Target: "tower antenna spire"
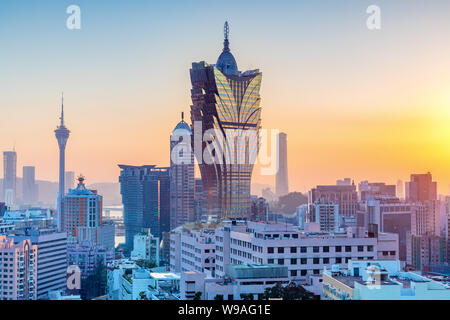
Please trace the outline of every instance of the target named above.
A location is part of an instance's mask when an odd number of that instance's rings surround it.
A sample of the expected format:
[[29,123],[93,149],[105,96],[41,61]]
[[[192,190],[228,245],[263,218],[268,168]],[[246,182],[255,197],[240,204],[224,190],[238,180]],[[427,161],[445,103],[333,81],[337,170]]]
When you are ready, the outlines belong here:
[[228,21],[225,21],[224,28],[224,47],[223,51],[227,52],[230,51],[229,46],[229,26]]
[[61,117],[60,116],[61,123],[61,127],[65,126],[64,125],[64,94],[62,91],[62,102]]

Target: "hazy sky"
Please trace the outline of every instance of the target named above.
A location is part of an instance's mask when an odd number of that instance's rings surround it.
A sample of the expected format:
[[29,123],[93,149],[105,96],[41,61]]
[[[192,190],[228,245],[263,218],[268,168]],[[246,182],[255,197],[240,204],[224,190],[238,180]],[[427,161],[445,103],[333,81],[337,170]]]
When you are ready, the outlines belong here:
[[[222,49],[224,20],[230,23],[230,45],[240,70],[259,68],[263,72],[262,97],[262,127],[280,129],[288,134],[289,178],[290,189],[303,191],[317,184],[327,184],[344,177],[360,180],[395,182],[399,179],[407,180],[410,173],[432,172],[441,192],[447,193],[450,182],[450,18],[450,1],[377,0],[243,1],[207,1],[185,0],[144,1],[130,0],[100,1],[96,0],[46,1],[1,0],[0,8],[0,151],[16,148],[18,155],[18,176],[23,165],[35,165],[38,179],[58,180],[58,150],[53,131],[58,123],[61,91],[65,94],[66,123],[71,132],[68,143],[66,168],[85,175],[88,182],[118,182],[118,163],[167,165],[169,161],[169,135],[184,110],[187,115],[191,103],[189,69],[192,62],[204,60],[214,64]],[[367,6],[375,4],[381,8],[381,30],[373,31],[366,28]],[[71,3],[81,7],[81,30],[68,30],[66,9]],[[261,177],[255,174],[254,182],[273,183],[274,176]]]

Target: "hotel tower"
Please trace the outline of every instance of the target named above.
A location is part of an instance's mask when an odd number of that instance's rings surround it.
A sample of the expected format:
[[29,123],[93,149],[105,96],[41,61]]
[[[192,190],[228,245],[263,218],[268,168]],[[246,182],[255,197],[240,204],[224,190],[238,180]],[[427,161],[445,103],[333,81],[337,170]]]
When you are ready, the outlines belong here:
[[[192,102],[191,109],[191,118],[194,135],[194,151],[199,165],[204,191],[204,209],[206,213],[220,218],[233,217],[246,217],[251,211],[251,199],[250,194],[252,170],[259,148],[259,130],[261,126],[260,90],[262,74],[259,70],[239,71],[236,61],[229,48],[229,27],[226,21],[224,31],[224,48],[215,65],[209,65],[204,62],[193,63],[190,72],[192,86],[191,93]],[[201,152],[196,148],[197,142],[201,140]]]

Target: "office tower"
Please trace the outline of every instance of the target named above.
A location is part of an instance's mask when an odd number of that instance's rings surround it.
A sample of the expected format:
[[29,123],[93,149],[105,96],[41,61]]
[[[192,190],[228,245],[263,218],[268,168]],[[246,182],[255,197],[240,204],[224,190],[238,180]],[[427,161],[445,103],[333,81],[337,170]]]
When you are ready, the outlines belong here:
[[[194,149],[202,178],[205,197],[205,210],[208,215],[216,215],[220,217],[245,217],[250,213],[251,205],[250,194],[252,170],[259,148],[259,131],[261,127],[260,89],[262,74],[259,70],[239,71],[236,61],[229,48],[229,32],[228,23],[225,23],[225,38],[223,51],[215,65],[209,65],[204,62],[193,63],[190,72],[192,86],[191,95],[192,100],[191,111],[191,118],[194,129]],[[197,145],[196,140],[201,144],[201,148]]]
[[63,226],[61,219],[61,213],[62,209],[61,200],[65,193],[65,152],[66,144],[70,134],[70,131],[65,127],[64,120],[64,111],[63,98],[62,100],[62,107],[61,111],[60,124],[54,132],[58,142],[59,150],[59,180],[57,218],[57,225],[59,230],[62,230]]
[[340,185],[318,186],[314,188],[309,191],[308,203],[310,204],[314,203],[320,199],[324,198],[335,203],[339,204],[339,215],[345,217],[356,217],[357,197],[356,187],[354,183],[351,185]]
[[61,223],[62,231],[66,232],[72,237],[76,238],[80,232],[79,228],[83,227],[90,228],[96,228],[102,226],[102,196],[97,194],[97,191],[87,189],[84,183],[85,178],[81,175],[78,179],[78,185],[62,198],[61,204],[62,208],[61,213]]
[[65,192],[66,194],[69,190],[74,188],[75,178],[75,172],[71,171],[66,171],[65,174]]
[[350,178],[345,178],[342,180],[336,180],[336,185],[341,186],[349,186],[353,183],[352,182]]
[[289,193],[288,184],[288,180],[287,157],[287,135],[284,133],[278,133],[278,170],[276,174],[276,196],[280,197]]
[[432,181],[432,176],[429,172],[425,174],[411,174],[410,181],[405,183],[405,188],[406,194],[405,196],[407,201],[411,202],[431,200],[437,200],[437,183],[434,181]]
[[23,193],[23,199],[24,204],[33,205],[37,204],[38,198],[38,185],[36,184],[35,177],[35,167],[33,166],[24,166],[23,169],[23,179],[22,183]]
[[37,265],[36,261],[37,257],[37,246],[32,244],[30,240],[23,240],[17,243],[14,243],[14,239],[0,234],[0,257],[3,257],[2,265],[9,265],[9,267],[0,268],[0,279],[2,279],[2,285],[0,291],[0,300],[37,300]]
[[330,201],[325,198],[320,198],[315,202],[309,205],[308,222],[313,222],[318,224],[320,228],[320,231],[327,232],[339,232],[339,205]]
[[404,197],[404,187],[403,182],[402,180],[398,180],[397,183],[397,196],[399,199],[403,199]]
[[55,229],[41,229],[25,227],[15,231],[14,242],[17,243],[28,239],[31,243],[37,247],[37,299],[47,299],[50,291],[57,290],[62,290],[66,289],[67,265],[67,232],[59,232]]
[[190,127],[184,120],[184,115],[182,112],[182,118],[173,131],[170,138],[170,226],[170,230],[189,222],[195,221],[194,206],[194,154],[191,150],[192,133]]
[[7,206],[11,206],[15,205],[16,201],[16,186],[17,164],[17,155],[15,151],[7,151],[3,153],[3,167],[4,171],[3,180],[3,192],[4,200]]
[[252,196],[252,204],[250,218],[251,221],[267,221],[268,217],[269,205],[265,198],[254,196]]
[[120,185],[120,191],[124,208],[124,218],[126,247],[132,249],[133,246],[134,236],[145,228],[150,228],[153,235],[161,239],[163,232],[168,232],[170,228],[170,185],[169,168],[157,167],[154,165],[134,166],[126,165],[119,165],[121,171],[119,179]]
[[361,201],[365,201],[370,199],[374,199],[382,197],[387,197],[396,198],[396,185],[387,185],[384,183],[370,183],[367,181],[363,181],[358,184],[359,197]]

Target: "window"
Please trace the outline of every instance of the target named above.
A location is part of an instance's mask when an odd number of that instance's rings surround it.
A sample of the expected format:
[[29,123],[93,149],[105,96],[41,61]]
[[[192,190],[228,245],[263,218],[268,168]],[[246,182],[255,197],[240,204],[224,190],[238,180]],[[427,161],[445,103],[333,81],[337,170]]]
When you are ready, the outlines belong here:
[[297,253],[297,247],[291,247],[290,250],[291,253]]
[[268,264],[274,264],[274,259],[268,259]]
[[367,251],[372,252],[373,252],[373,245],[369,245],[368,247],[367,245]]
[[350,246],[345,246],[345,252],[351,252],[352,251],[352,247]]
[[364,246],[359,245],[357,248],[358,250],[358,252],[363,252],[364,250]]
[[336,246],[335,248],[335,252],[342,252],[342,247],[340,246]]
[[320,259],[318,258],[313,258],[313,264],[319,264],[320,263]]
[[323,252],[329,252],[329,246],[324,246],[323,248]]
[[390,251],[390,255],[395,255],[396,253],[396,251]]
[[307,259],[305,258],[301,258],[301,264],[307,264]]
[[320,274],[320,270],[318,269],[314,269],[313,272],[314,275],[316,275]]
[[330,259],[328,258],[323,258],[323,263],[325,264],[329,264],[330,263]]
[[388,251],[384,251],[382,252],[383,256],[387,256],[388,255]]
[[278,264],[280,265],[284,265],[284,259],[278,259]]
[[301,276],[306,276],[307,274],[307,270],[301,270]]
[[307,247],[300,247],[300,252],[302,253],[306,253],[307,251]]
[[272,247],[268,247],[267,250],[268,253],[271,254],[269,253],[274,253],[274,248]]
[[342,263],[342,258],[338,257],[340,258],[337,258],[335,259],[337,264],[338,264]]
[[290,261],[291,265],[296,265],[297,263],[297,259],[293,258],[291,258]]
[[319,251],[319,247],[318,246],[314,246],[313,248],[313,252],[316,253],[320,252]]
[[291,276],[293,277],[297,276],[297,270],[291,270]]
[[284,247],[278,247],[278,253],[284,253]]
[[348,263],[351,258],[350,257],[346,257],[345,259],[345,263]]

